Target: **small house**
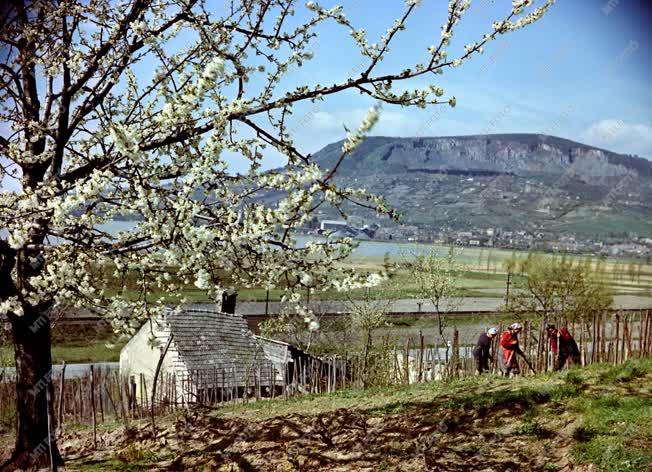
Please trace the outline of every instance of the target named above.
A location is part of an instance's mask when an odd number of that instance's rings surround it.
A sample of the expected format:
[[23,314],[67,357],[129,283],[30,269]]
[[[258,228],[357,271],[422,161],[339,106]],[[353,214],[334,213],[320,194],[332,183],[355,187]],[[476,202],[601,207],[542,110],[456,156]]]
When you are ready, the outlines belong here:
[[347,381],[347,360],[334,357],[318,358],[290,344],[280,341],[259,336],[255,336],[267,359],[272,362],[279,376],[279,380],[291,387],[292,391],[309,392],[316,392],[333,391],[337,384]]
[[278,340],[270,339],[259,336],[254,336],[262,350],[266,359],[272,362],[278,375],[278,380],[287,384],[296,383],[306,383],[307,379],[311,377],[315,370],[321,369],[323,361],[287,343]]
[[207,401],[218,401],[230,398],[255,395],[264,395],[272,389],[281,387],[284,377],[282,362],[278,359],[270,360],[259,340],[249,331],[246,321],[241,315],[224,313],[209,308],[192,306],[166,307],[163,316],[147,321],[120,352],[120,374],[129,381],[137,398],[149,398],[157,366],[160,361],[159,385],[156,396],[165,395],[166,400],[184,404]]

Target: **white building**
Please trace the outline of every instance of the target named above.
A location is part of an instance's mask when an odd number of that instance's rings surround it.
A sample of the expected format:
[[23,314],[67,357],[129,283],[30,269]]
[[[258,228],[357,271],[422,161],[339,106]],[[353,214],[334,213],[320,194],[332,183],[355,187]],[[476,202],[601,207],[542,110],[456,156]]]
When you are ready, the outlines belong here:
[[137,398],[150,397],[156,368],[165,351],[158,379],[168,379],[167,392],[172,391],[178,404],[195,403],[198,398],[219,401],[235,394],[240,397],[246,393],[257,392],[263,396],[299,381],[298,373],[303,374],[302,381],[311,370],[307,366],[317,365],[321,361],[286,343],[253,335],[242,315],[223,313],[204,305],[190,305],[176,308],[166,307],[163,317],[147,321],[120,352],[120,374],[134,385]]
[[163,359],[159,378],[174,378],[177,399],[185,404],[192,403],[199,394],[208,390],[214,392],[237,389],[244,389],[253,385],[268,386],[273,383],[278,386],[283,379],[272,361],[266,358],[263,348],[249,330],[245,319],[240,315],[223,313],[205,308],[188,306],[178,309],[166,308],[163,317],[147,321],[120,352],[120,375],[137,385],[136,393],[139,398],[144,394],[150,395],[157,364],[169,341],[169,347]]
[[342,220],[323,220],[320,224],[320,231],[332,231],[345,230],[348,226],[347,222]]

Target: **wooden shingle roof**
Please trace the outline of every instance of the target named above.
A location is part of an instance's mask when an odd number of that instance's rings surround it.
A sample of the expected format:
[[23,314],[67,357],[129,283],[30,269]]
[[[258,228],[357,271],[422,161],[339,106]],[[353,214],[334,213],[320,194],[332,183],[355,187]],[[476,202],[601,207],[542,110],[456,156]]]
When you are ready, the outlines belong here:
[[267,360],[261,347],[250,331],[244,318],[240,315],[223,313],[202,307],[187,306],[181,308],[165,310],[164,321],[173,337],[173,342],[178,355],[177,359],[178,367],[191,373],[195,371],[209,372],[214,369],[219,377],[224,370],[242,386],[249,379],[260,376],[263,381],[269,378],[271,363]]

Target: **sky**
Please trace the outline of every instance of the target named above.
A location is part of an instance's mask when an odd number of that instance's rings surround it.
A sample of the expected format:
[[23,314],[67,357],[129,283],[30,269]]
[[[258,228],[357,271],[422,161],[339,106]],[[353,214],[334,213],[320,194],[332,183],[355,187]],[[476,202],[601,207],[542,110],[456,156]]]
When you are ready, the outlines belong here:
[[[444,87],[447,96],[454,95],[458,101],[455,108],[436,106],[424,110],[385,106],[378,124],[370,134],[388,136],[440,136],[497,133],[543,133],[562,137],[614,151],[652,159],[652,92],[649,79],[652,71],[652,2],[627,0],[559,0],[545,17],[524,29],[510,33],[489,44],[484,54],[438,76],[408,84],[409,89],[431,83]],[[315,152],[325,145],[344,137],[343,124],[355,128],[374,101],[349,91],[318,105],[310,104],[296,108],[294,129],[297,143],[305,152]],[[341,28],[326,28],[320,35],[315,47],[315,59],[309,65],[298,70],[293,78],[297,82],[329,84],[342,79],[360,62],[361,56],[350,46],[351,40]],[[446,13],[446,1],[424,0],[382,66],[386,71],[423,58],[427,47],[439,40],[439,29]],[[491,24],[511,8],[510,0],[476,0],[459,24],[449,50],[449,56],[491,30]],[[364,26],[369,33],[370,42],[379,37],[401,12],[403,1],[352,0],[343,3],[345,11],[357,27]],[[270,157],[270,164],[278,158]]]
[[[488,45],[483,55],[476,55],[460,67],[446,69],[443,75],[431,76],[397,85],[397,90],[420,88],[433,84],[445,88],[444,98],[456,96],[457,107],[432,106],[424,110],[385,105],[372,135],[408,137],[445,136],[502,133],[539,133],[558,136],[617,152],[652,159],[652,90],[649,85],[652,72],[652,0],[558,0],[541,20],[523,29],[499,37]],[[351,90],[315,103],[297,104],[288,127],[299,149],[305,153],[315,153],[326,145],[345,138],[344,126],[356,129],[374,100]],[[303,67],[293,69],[278,91],[277,96],[300,85],[339,83],[360,72],[368,59],[361,56],[347,30],[331,21],[316,31],[320,34],[309,46],[316,56]],[[447,0],[423,0],[402,31],[388,56],[379,66],[378,71],[395,71],[426,60],[428,47],[439,42],[441,24],[446,20]],[[365,27],[370,42],[375,42],[404,11],[404,0],[323,0],[319,3],[326,8],[340,3],[356,28]],[[506,16],[511,8],[511,0],[475,0],[459,24],[448,51],[450,59],[462,53],[464,45],[481,39],[484,34],[492,31],[492,22]],[[232,172],[246,172],[250,162],[238,155],[226,155]],[[262,169],[284,166],[284,157],[268,148]],[[143,61],[135,72],[144,78],[154,73],[153,65]],[[308,18],[309,13],[299,0],[296,17],[291,20],[296,24]],[[212,0],[206,3],[215,9],[212,13],[219,15],[227,0]],[[17,190],[18,182],[4,179],[2,189]],[[175,46],[185,47],[183,36]]]

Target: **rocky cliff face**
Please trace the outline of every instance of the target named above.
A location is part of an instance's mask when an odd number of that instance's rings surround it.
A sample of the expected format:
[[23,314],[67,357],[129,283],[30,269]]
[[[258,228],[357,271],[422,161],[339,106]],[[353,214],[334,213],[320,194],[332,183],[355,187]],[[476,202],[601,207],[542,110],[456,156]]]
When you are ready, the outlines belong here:
[[[630,174],[652,176],[652,161],[618,154],[559,138],[542,135],[515,134],[511,135],[494,135],[432,138],[397,138],[371,137],[345,162],[344,169],[360,171],[366,173],[372,172],[371,164],[407,169],[417,168],[443,170],[481,170],[521,175],[546,174],[559,175],[567,172],[584,178],[616,177]],[[326,166],[337,158],[341,143],[333,143],[315,155]]]
[[[645,159],[615,153],[556,137],[531,134],[509,134],[430,138],[400,138],[370,137],[343,163],[338,172],[338,179],[344,184],[364,187],[386,196],[390,203],[403,214],[405,223],[425,227],[473,228],[499,225],[511,229],[532,229],[589,234],[600,234],[618,232],[652,233],[652,162]],[[329,145],[314,155],[318,162],[327,169],[337,160],[342,142]]]

